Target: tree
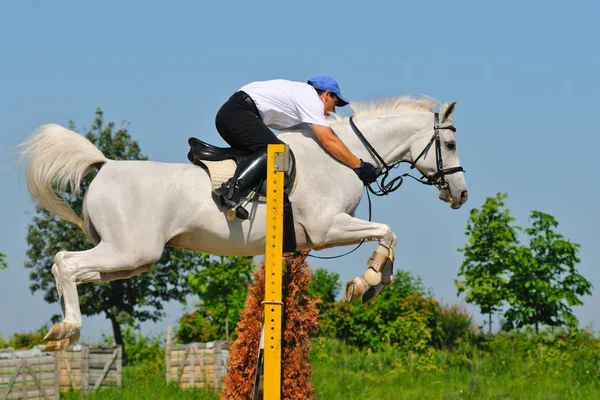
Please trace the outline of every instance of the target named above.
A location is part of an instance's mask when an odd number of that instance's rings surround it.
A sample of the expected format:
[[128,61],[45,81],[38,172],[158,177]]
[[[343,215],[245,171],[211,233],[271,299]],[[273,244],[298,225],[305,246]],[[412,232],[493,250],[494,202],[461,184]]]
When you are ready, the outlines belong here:
[[506,276],[516,255],[518,247],[517,231],[521,228],[512,225],[515,220],[510,214],[510,210],[504,208],[504,201],[508,195],[499,193],[494,197],[487,198],[481,209],[472,209],[467,224],[465,235],[469,238],[465,247],[457,250],[464,253],[464,260],[457,274],[465,278],[461,280],[454,280],[459,294],[466,292],[465,301],[479,306],[482,314],[488,315],[488,331],[491,331],[492,315],[499,310],[507,296]]
[[180,326],[178,332],[179,339],[184,341],[224,339],[230,341],[229,325],[236,326],[246,298],[248,285],[250,284],[254,265],[253,258],[240,256],[230,257],[213,257],[205,255],[201,263],[205,267],[194,274],[189,275],[188,279],[193,292],[199,296],[201,301],[197,306],[197,310],[190,314],[186,315],[180,319]]
[[[103,314],[111,321],[115,343],[123,345],[121,325],[125,323],[136,327],[139,322],[160,320],[163,316],[163,302],[172,300],[183,301],[190,290],[186,279],[189,272],[195,270],[202,260],[202,255],[193,252],[179,249],[167,249],[160,260],[153,269],[136,277],[100,284],[96,283],[78,286],[81,311],[83,315],[92,315]],[[45,300],[51,304],[58,301],[54,278],[51,273],[51,268],[56,253],[62,250],[81,251],[92,247],[78,227],[63,221],[39,208],[28,227],[27,240],[28,246],[25,267],[30,269],[31,292],[43,291]],[[85,136],[101,150],[108,158],[115,160],[145,160],[137,141],[133,140],[125,124],[116,130],[114,121],[105,124],[102,109],[97,109],[95,120]],[[73,210],[81,215],[83,194],[96,174],[89,174],[82,182],[81,193],[63,193],[63,199]],[[55,315],[52,320],[58,320],[59,316]],[[74,122],[69,127],[74,130]]]
[[317,268],[312,274],[311,282],[308,288],[307,294],[311,297],[316,299],[320,299],[318,306],[320,313],[325,305],[335,303],[337,295],[338,295],[342,287],[339,274],[334,272],[330,272],[322,268]]
[[0,270],[6,269],[8,265],[7,264],[5,260],[5,255],[1,253],[0,254]]
[[318,335],[324,337],[335,337],[336,328],[333,316],[335,314],[336,302],[336,298],[342,287],[339,274],[334,272],[330,272],[322,268],[317,268],[312,274],[311,280],[306,294],[311,298],[315,300],[319,315],[319,330]]
[[583,304],[578,296],[591,295],[592,284],[576,271],[576,265],[581,262],[577,255],[580,245],[571,242],[555,231],[559,224],[553,216],[539,211],[532,211],[530,218],[532,225],[524,231],[530,238],[529,247],[523,247],[519,249],[517,261],[512,266],[510,279],[508,283],[510,294],[508,298],[509,308],[504,315],[506,320],[505,329],[519,328],[528,325],[534,325],[537,334],[540,324],[551,326],[560,326],[577,321],[572,312],[572,306]]

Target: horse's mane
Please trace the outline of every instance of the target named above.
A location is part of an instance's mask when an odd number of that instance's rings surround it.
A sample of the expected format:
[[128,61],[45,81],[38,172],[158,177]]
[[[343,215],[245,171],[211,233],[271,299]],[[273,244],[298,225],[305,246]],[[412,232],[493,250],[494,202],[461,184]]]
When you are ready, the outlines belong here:
[[[426,96],[416,99],[409,96],[400,96],[396,97],[386,97],[374,100],[354,102],[349,104],[354,113],[354,117],[386,115],[402,112],[412,111],[433,113],[436,106],[440,106],[441,102],[433,98]],[[331,122],[337,122],[345,120],[340,114],[330,114]]]

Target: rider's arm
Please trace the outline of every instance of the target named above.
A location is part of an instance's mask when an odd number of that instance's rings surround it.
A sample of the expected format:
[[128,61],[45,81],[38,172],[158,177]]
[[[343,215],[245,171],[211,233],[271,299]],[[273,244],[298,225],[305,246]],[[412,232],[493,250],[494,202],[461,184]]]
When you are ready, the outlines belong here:
[[310,124],[310,126],[319,141],[331,155],[341,162],[352,168],[359,168],[361,165],[361,160],[354,155],[344,144],[331,130],[329,127],[315,124]]

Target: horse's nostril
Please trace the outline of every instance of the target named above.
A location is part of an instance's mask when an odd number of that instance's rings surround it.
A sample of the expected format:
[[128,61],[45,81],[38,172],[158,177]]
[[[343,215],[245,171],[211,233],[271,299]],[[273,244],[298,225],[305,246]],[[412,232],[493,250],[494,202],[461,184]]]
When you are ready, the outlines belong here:
[[461,192],[461,203],[465,203],[468,199],[468,192],[466,190]]

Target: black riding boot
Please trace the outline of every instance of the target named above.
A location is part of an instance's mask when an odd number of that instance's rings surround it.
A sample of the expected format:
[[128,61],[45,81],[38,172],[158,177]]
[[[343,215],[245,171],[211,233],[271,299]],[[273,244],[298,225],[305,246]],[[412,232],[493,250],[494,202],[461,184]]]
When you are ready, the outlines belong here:
[[243,207],[239,206],[242,197],[262,179],[266,179],[267,157],[266,151],[260,151],[251,155],[239,165],[233,177],[226,182],[219,188],[214,191],[222,203],[231,209],[235,209],[237,219],[248,219],[248,213]]

